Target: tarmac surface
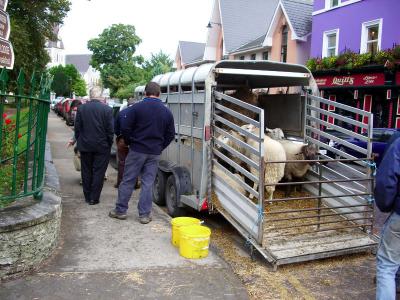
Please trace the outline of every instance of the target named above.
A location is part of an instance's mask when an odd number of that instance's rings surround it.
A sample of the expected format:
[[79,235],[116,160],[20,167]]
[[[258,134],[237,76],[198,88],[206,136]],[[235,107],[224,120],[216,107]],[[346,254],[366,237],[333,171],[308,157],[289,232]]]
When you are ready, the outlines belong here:
[[22,278],[0,284],[0,299],[125,299],[248,299],[247,291],[226,262],[211,249],[208,257],[200,260],[191,260],[182,258],[170,242],[171,233],[169,216],[157,206],[153,206],[153,221],[146,225],[139,224],[136,210],[138,191],[134,192],[128,213],[128,219],[124,221],[108,218],[108,212],[114,207],[117,191],[114,187],[116,172],[112,167],[108,168],[108,179],[105,183],[99,205],[90,206],[85,203],[80,184],[80,173],[76,172],[72,164],[73,149],[66,149],[66,144],[73,132],[52,112],[49,118],[48,140],[51,145],[53,160],[59,175],[63,205],[61,235],[56,253],[36,272]]

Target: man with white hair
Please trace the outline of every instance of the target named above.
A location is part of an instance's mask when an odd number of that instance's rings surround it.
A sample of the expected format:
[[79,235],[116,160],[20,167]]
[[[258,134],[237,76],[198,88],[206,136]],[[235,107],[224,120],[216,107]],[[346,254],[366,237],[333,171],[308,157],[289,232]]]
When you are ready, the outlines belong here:
[[75,123],[75,137],[77,141],[77,147],[81,156],[81,173],[83,189],[85,200],[89,205],[95,205],[99,203],[101,191],[102,191],[104,177],[109,163],[111,147],[113,142],[113,134],[114,134],[112,109],[108,106],[104,104],[104,98],[102,98],[102,89],[98,87],[93,87],[90,91],[90,101],[87,103],[78,107]]

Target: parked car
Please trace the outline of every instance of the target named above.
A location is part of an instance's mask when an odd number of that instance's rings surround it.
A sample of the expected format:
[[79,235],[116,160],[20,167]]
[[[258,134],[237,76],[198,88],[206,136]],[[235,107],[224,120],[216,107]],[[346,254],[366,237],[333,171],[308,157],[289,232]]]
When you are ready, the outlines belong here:
[[73,99],[70,104],[69,106],[69,110],[65,112],[65,118],[66,124],[71,126],[75,124],[74,123],[78,107],[84,103],[84,100],[78,99]]
[[[379,166],[385,152],[388,142],[393,134],[397,131],[400,132],[400,129],[382,128],[373,128],[372,147],[372,156],[374,157],[375,163]],[[335,141],[333,147],[358,158],[362,158],[366,156],[365,155],[338,143]],[[362,148],[367,149],[367,142],[354,137],[346,139],[346,141],[351,143]]]
[[[326,133],[333,136],[338,138],[347,140],[349,137],[349,135],[331,128],[327,128],[323,131]],[[332,139],[322,135],[319,138],[320,141],[324,143],[330,145],[328,146],[334,147],[334,146],[336,142]],[[336,154],[333,152],[328,150],[322,149],[324,150],[320,150],[320,153],[328,156],[332,158],[335,158]]]
[[54,111],[55,111],[57,115],[61,116],[62,112],[62,104],[63,100],[62,100],[57,103],[55,105]]
[[62,115],[61,115],[64,120],[66,120],[67,116],[67,115],[70,111],[71,107],[71,102],[72,104],[73,99],[66,98],[68,99],[63,100],[62,105]]

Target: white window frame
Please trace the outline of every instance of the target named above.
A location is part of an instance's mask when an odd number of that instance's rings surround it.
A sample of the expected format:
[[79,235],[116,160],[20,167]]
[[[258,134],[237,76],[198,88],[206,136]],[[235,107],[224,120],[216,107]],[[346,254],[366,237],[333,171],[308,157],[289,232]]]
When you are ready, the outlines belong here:
[[379,51],[381,50],[381,46],[383,27],[383,20],[382,18],[362,23],[361,32],[361,38],[360,53],[366,53],[368,48],[367,46],[368,36],[368,28],[375,25],[379,25],[378,44],[377,50]]
[[322,52],[322,56],[323,58],[328,56],[328,36],[333,35],[331,34],[336,34],[336,43],[335,56],[339,55],[338,54],[339,42],[339,32],[340,32],[339,28],[323,32],[323,39]]
[[336,6],[331,6],[331,1],[333,0],[325,0],[325,9],[329,9],[334,8],[341,6],[342,3],[341,2],[343,1],[339,0],[338,1],[338,5]]

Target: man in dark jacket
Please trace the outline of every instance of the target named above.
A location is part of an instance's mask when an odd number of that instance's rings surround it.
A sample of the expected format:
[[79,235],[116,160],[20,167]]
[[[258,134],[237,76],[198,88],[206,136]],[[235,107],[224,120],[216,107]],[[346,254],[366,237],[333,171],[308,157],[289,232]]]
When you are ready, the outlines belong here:
[[83,190],[86,202],[92,205],[98,204],[103,185],[104,177],[109,163],[111,147],[113,140],[113,118],[112,109],[101,102],[101,88],[95,87],[90,92],[91,101],[83,105],[79,106],[76,117],[75,124],[75,137],[77,141],[77,147],[81,156],[81,171]]
[[381,300],[395,300],[396,296],[396,288],[395,277],[400,265],[400,139],[396,139],[387,151],[377,171],[375,191],[375,201],[377,206],[381,211],[391,213],[386,221],[382,232],[381,239],[377,254],[377,286],[376,299]]
[[168,146],[175,136],[175,130],[173,117],[171,112],[158,98],[160,94],[160,88],[157,83],[151,82],[146,85],[145,90],[146,97],[140,102],[122,111],[121,126],[122,135],[129,145],[129,152],[125,162],[125,168],[122,181],[119,187],[118,198],[115,209],[111,210],[108,216],[119,219],[126,219],[127,215],[128,203],[131,197],[137,177],[140,175],[141,181],[141,191],[138,205],[139,219],[142,224],[148,224],[151,220],[151,216],[152,200],[151,193],[158,167],[158,164],[161,152]]

